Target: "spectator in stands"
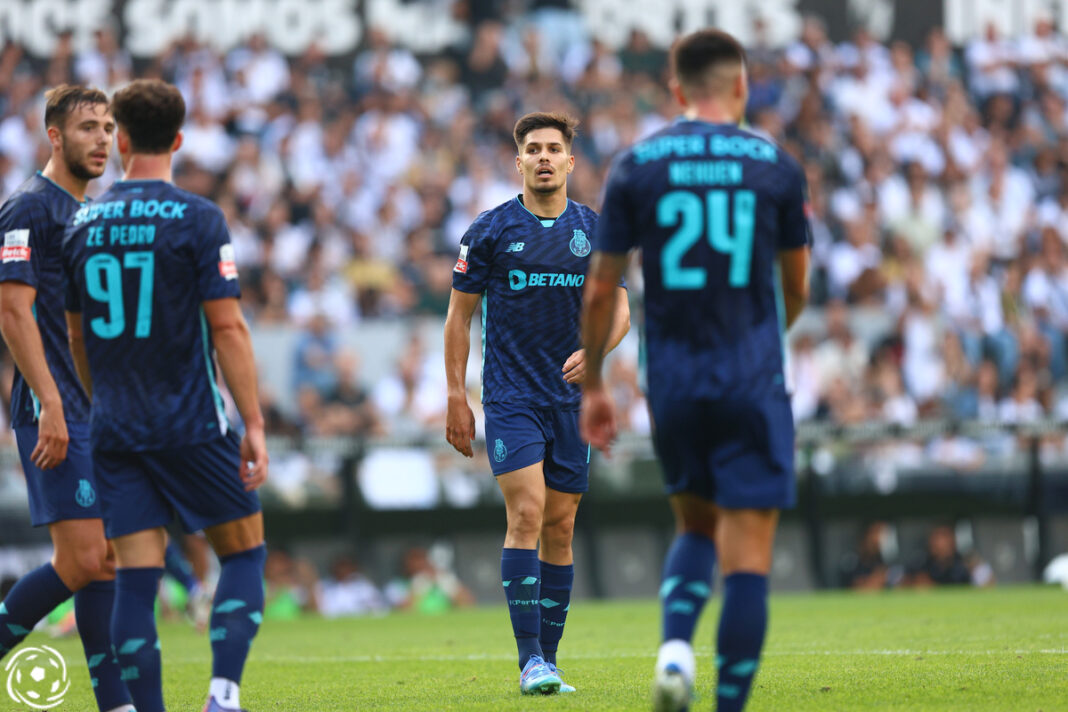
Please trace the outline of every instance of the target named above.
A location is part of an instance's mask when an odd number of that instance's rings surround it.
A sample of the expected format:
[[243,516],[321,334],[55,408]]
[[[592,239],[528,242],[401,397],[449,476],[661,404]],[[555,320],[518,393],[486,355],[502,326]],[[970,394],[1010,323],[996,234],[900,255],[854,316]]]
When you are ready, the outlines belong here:
[[390,582],[386,589],[386,594],[391,604],[396,608],[427,614],[440,614],[452,608],[473,605],[474,597],[453,572],[441,564],[444,550],[440,546],[434,550],[439,561],[435,562],[426,548],[416,547],[405,551],[402,564],[403,576]]
[[383,595],[369,578],[363,573],[357,560],[353,556],[342,555],[335,558],[330,565],[330,578],[324,580],[319,584],[320,591],[318,597],[320,614],[327,618],[331,618],[383,614],[389,607]]
[[839,581],[842,587],[863,591],[880,590],[894,586],[901,574],[899,567],[889,565],[883,554],[884,542],[890,531],[886,522],[875,521],[865,527],[860,541],[855,552],[851,552],[844,556],[840,565]]

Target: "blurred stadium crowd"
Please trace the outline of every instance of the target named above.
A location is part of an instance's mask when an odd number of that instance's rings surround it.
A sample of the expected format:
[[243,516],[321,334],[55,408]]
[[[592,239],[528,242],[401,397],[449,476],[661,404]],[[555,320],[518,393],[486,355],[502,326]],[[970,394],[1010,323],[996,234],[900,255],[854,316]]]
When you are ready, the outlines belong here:
[[[665,88],[667,54],[636,29],[624,47],[615,52],[588,37],[581,16],[566,12],[505,14],[495,3],[471,3],[479,9],[467,41],[435,56],[415,56],[372,28],[355,59],[339,63],[314,48],[288,59],[257,36],[223,56],[187,38],[150,62],[133,62],[107,28],[96,33],[96,48],[77,53],[67,36],[49,61],[34,61],[14,43],[0,51],[0,191],[6,196],[48,157],[42,122],[42,91],[59,82],[83,82],[111,90],[135,76],[160,76],[180,86],[189,108],[175,179],[182,187],[215,199],[227,214],[239,264],[246,311],[253,329],[292,324],[301,330],[290,383],[265,384],[273,399],[299,403],[296,412],[271,408],[274,433],[301,435],[438,435],[444,421],[445,391],[438,347],[414,335],[390,377],[361,383],[359,358],[336,337],[365,320],[444,315],[459,238],[476,215],[518,193],[511,130],[516,117],[529,110],[563,109],[582,119],[569,195],[596,208],[606,167],[618,151],[672,121],[677,108]],[[796,418],[849,423],[876,419],[907,424],[927,415],[1015,422],[1068,415],[1068,262],[1068,42],[1043,18],[1026,37],[999,37],[997,26],[959,49],[934,30],[922,47],[880,44],[862,30],[844,44],[831,44],[819,19],[808,18],[798,41],[780,50],[759,39],[750,46],[750,126],[783,144],[803,162],[810,186],[814,240],[813,305],[822,311],[798,325],[791,344]],[[611,374],[625,429],[638,433],[649,430],[634,358],[620,358]],[[100,190],[120,175],[116,164],[98,184]],[[641,293],[640,275],[630,275],[632,300]]]

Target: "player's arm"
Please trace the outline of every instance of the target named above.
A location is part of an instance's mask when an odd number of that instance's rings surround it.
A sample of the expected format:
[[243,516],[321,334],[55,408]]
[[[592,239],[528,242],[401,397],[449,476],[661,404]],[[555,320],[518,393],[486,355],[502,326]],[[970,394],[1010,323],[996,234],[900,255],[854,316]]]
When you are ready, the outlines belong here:
[[92,380],[82,326],[82,313],[66,311],[66,319],[68,334],[68,341],[74,365],[80,381],[87,394],[92,397]]
[[786,315],[786,324],[787,328],[791,327],[803,310],[809,298],[809,271],[810,249],[806,246],[788,250],[783,250],[778,253],[783,298]]
[[[620,286],[616,297],[612,327],[605,348],[605,353],[610,352],[617,347],[630,329],[630,312],[628,296],[625,288]],[[585,348],[581,348],[569,356],[563,367],[564,380],[570,383],[584,384],[588,367]]]
[[211,331],[220,369],[247,430],[241,444],[241,476],[245,483],[246,490],[256,489],[267,480],[268,457],[265,440],[264,420],[259,403],[257,373],[249,329],[236,298],[222,298],[202,301],[202,307]]
[[16,281],[5,281],[0,284],[0,329],[18,369],[40,403],[38,442],[30,458],[40,469],[50,469],[58,465],[65,459],[69,440],[60,393],[46,361],[43,342],[33,310],[37,292],[35,287]]
[[[584,387],[583,412],[580,423],[583,439],[607,454],[617,430],[613,406],[602,379],[603,361],[612,337],[617,329],[621,311],[617,302],[626,300],[626,295],[618,285],[627,263],[627,253],[610,253],[597,251],[593,255],[585,289],[582,323],[582,340],[586,351],[587,371]],[[627,307],[627,321],[629,329],[629,306]]]
[[459,452],[468,457],[473,457],[471,442],[475,436],[475,425],[474,416],[467,399],[466,384],[466,372],[470,349],[470,337],[472,318],[480,298],[480,294],[461,291],[454,288],[451,293],[444,331],[444,352],[448,394],[446,432],[447,441]]

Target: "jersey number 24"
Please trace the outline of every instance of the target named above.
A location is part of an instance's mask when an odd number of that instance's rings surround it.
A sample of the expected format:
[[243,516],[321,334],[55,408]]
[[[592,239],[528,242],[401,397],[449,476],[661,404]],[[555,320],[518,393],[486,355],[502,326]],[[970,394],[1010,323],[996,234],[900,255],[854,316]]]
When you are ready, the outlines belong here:
[[[732,287],[745,287],[749,285],[754,230],[756,197],[752,190],[740,190],[730,193],[724,190],[709,190],[703,198],[689,191],[677,190],[662,195],[656,207],[657,225],[663,228],[678,227],[674,233],[664,245],[660,255],[663,287],[670,290],[695,290],[705,288],[708,278],[707,269],[702,266],[682,266],[682,258],[705,236],[714,251],[731,256],[727,283]],[[733,196],[732,214],[734,233],[730,233],[728,217]]]
[[154,254],[149,251],[126,252],[121,262],[117,256],[109,254],[96,254],[88,259],[85,266],[86,290],[90,298],[108,306],[108,317],[95,317],[89,323],[94,334],[101,339],[113,339],[122,335],[126,327],[123,284],[124,272],[139,270],[140,275],[134,332],[135,338],[147,338],[151,332],[154,273]]

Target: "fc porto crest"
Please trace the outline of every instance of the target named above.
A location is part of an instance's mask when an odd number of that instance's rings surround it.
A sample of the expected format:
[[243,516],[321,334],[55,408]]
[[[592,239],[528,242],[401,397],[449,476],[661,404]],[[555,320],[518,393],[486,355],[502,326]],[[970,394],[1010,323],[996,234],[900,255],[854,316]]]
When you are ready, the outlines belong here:
[[507,458],[508,451],[502,440],[499,438],[496,440],[493,455],[496,462],[501,463]]
[[78,486],[75,495],[75,499],[78,505],[84,508],[92,507],[96,500],[96,495],[93,486],[87,479],[79,479]]
[[591,252],[592,246],[584,231],[580,229],[575,229],[569,245],[572,253],[578,257],[586,257]]

